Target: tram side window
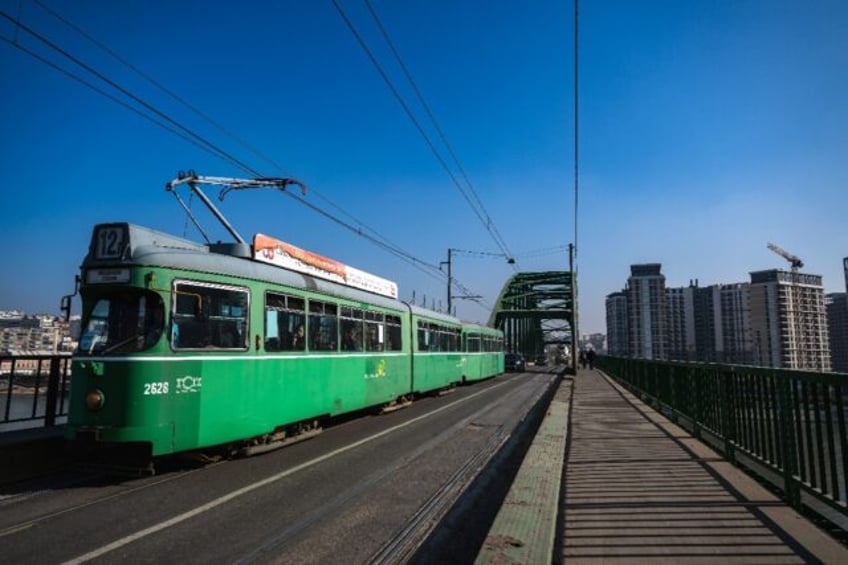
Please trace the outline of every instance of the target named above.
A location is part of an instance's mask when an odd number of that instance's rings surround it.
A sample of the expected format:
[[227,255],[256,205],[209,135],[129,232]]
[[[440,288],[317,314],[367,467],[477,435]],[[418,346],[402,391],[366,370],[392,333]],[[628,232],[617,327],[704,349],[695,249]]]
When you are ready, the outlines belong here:
[[471,335],[468,339],[468,352],[481,352],[481,343],[479,335]]
[[451,344],[451,339],[452,335],[450,331],[446,328],[442,327],[439,331],[439,347],[440,351],[453,351]]
[[381,351],[385,349],[386,330],[385,323],[385,314],[374,312],[366,312],[366,319],[365,323],[366,331],[365,335],[366,351]]
[[301,351],[305,349],[305,325],[306,319],[305,302],[303,298],[269,292],[266,296],[265,309],[265,351]]
[[310,300],[309,302],[308,341],[310,351],[332,351],[337,350],[338,334],[338,307],[336,304]]
[[429,350],[430,346],[430,338],[429,323],[419,321],[418,324],[417,334],[418,340],[418,351],[424,352]]
[[401,320],[400,316],[386,315],[386,345],[385,349],[388,351],[402,351],[402,339]]
[[246,289],[196,283],[176,283],[174,289],[174,310],[172,316],[172,333],[171,337],[173,349],[192,349],[205,348],[246,350],[248,338],[247,331],[248,293]]
[[461,333],[459,329],[438,324],[418,321],[418,351],[443,352],[454,352],[460,350],[461,340]]
[[363,350],[363,322],[364,314],[363,310],[342,306],[340,323],[341,333],[341,349],[344,351],[359,351]]

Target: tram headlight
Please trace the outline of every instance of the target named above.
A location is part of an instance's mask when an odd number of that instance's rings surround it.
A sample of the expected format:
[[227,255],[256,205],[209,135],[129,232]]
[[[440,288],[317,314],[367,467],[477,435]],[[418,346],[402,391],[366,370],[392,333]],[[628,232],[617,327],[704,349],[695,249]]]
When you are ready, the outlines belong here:
[[96,389],[87,393],[85,400],[86,406],[89,410],[94,411],[100,410],[105,403],[105,397],[102,391],[98,389]]

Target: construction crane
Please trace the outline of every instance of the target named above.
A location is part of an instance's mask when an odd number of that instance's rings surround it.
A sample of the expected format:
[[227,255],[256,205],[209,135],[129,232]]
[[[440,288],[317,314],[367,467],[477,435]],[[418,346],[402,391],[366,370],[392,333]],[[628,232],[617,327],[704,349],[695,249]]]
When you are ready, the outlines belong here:
[[781,256],[789,262],[793,273],[796,273],[798,269],[803,268],[804,265],[802,260],[798,257],[790,253],[778,246],[772,243],[768,243],[767,246],[770,250],[776,253]]
[[792,324],[789,325],[793,328],[795,351],[795,360],[793,368],[802,369],[801,354],[801,330],[802,326],[801,322],[800,309],[799,283],[798,270],[804,266],[803,261],[795,255],[790,253],[778,246],[772,243],[768,243],[767,248],[781,256],[790,263],[791,271],[792,294],[791,298],[792,308]]

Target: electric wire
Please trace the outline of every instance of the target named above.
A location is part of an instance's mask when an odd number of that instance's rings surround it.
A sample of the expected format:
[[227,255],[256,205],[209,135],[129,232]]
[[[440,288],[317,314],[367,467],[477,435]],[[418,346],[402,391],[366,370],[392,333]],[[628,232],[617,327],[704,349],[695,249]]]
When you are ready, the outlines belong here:
[[[130,62],[108,46],[94,37],[69,19],[50,8],[39,0],[34,0],[36,4],[52,16],[57,19],[153,85],[187,108],[221,132],[243,146],[256,156],[287,176],[292,176],[286,169],[275,160],[259,150],[170,89],[163,85],[153,77]],[[314,188],[310,187],[312,194],[325,202],[330,206],[372,234],[378,239],[389,245],[393,245],[389,239],[375,230]],[[360,235],[361,230],[353,230]]]
[[[20,21],[16,21],[4,11],[0,10],[0,16],[15,24],[22,30],[29,34],[74,63],[87,71],[145,108],[179,129],[206,147],[213,153],[243,170],[253,171],[255,175],[260,176],[257,172],[238,159],[178,122],[103,74],[67,51],[43,35],[39,33]],[[13,43],[17,48],[19,44]]]
[[69,19],[55,11],[40,0],[33,0],[34,3],[47,13],[75,31],[87,40],[92,43],[144,79],[156,88],[169,96],[173,99],[210,124],[219,131],[244,147],[256,156],[275,167],[286,176],[291,176],[283,167],[272,158],[264,153],[208,115],[179,95],[136,66],[105,44],[94,37]]
[[464,180],[470,193],[485,219],[486,228],[495,240],[499,242],[499,246],[507,257],[513,257],[507,245],[487,211],[475,189],[456,153],[420,90],[417,84],[399,52],[393,40],[375,10],[370,0],[364,0],[366,6],[377,26],[381,34],[390,48],[402,71],[421,105]]
[[[146,109],[174,126],[172,127],[135,108],[111,94],[101,89],[14,41],[1,37],[6,42],[50,67],[80,83],[169,132],[236,167],[257,177],[263,176],[255,169],[180,123],[72,54],[45,36],[0,10],[0,16],[15,24],[16,28],[22,30],[142,106]],[[379,239],[340,219],[300,197],[286,191],[285,194],[328,219],[353,232],[408,263],[422,272],[437,280],[443,281],[444,277],[438,266],[426,262],[403,250],[386,239]],[[108,52],[112,51],[92,38],[89,39]],[[85,36],[82,30],[68,22],[66,24]],[[112,54],[120,61],[133,68],[116,54]],[[197,111],[205,119],[212,119]],[[475,301],[482,306],[487,307],[483,302]],[[282,169],[278,164],[272,162],[277,168]],[[361,225],[376,233],[362,223]],[[470,293],[466,287],[461,288]],[[321,199],[330,202],[326,197]]]
[[[488,223],[474,204],[468,193],[462,186],[423,128],[421,124],[414,115],[406,102],[403,98],[347,15],[339,4],[337,0],[332,0],[340,16],[377,71],[380,76],[426,143],[431,152],[462,195],[480,221],[491,235]],[[509,251],[499,240],[495,239],[495,243],[505,255],[509,256]]]
[[149,121],[172,134],[177,136],[201,149],[206,149],[198,143],[181,132],[175,129],[134,107],[117,97],[86,80],[63,68],[54,62],[10,39],[6,37],[0,36],[0,40],[4,41],[28,55],[90,89],[120,105],[126,109]]
[[[249,166],[168,116],[89,65],[83,62],[38,32],[19,22],[15,22],[8,14],[0,10],[0,15],[13,22],[26,32],[50,47],[149,110],[162,117],[183,131],[189,134],[191,138],[167,126],[134,108],[119,99],[61,68],[20,45],[5,38],[7,42],[63,73],[91,87],[96,91],[158,125],[203,149],[221,157],[238,168],[255,176],[262,176],[259,171]],[[352,231],[388,250],[399,256],[409,259],[412,263],[428,266],[438,271],[438,267],[422,261],[391,244],[385,243],[363,233],[349,224],[336,218],[306,201],[286,192],[289,196],[293,197],[308,207]]]
[[[170,89],[163,85],[153,77],[130,62],[104,43],[95,38],[81,27],[49,7],[39,0],[34,0],[36,4],[52,16],[57,19],[137,74],[154,86],[187,108],[221,132],[246,148],[252,153],[281,172],[286,176],[291,176],[289,172],[276,161],[256,148]],[[375,237],[389,246],[394,246],[389,239],[372,228],[345,210],[340,206],[313,188],[309,188],[313,195],[319,198],[366,230],[372,233]],[[343,226],[361,235],[361,229],[353,229],[348,225]],[[413,264],[418,260],[413,256]]]

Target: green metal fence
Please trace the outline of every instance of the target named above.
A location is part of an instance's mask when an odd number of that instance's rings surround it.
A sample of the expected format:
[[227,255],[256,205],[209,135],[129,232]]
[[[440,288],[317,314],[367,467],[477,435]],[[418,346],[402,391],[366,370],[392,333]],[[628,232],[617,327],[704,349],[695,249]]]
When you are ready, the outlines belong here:
[[71,362],[71,355],[67,353],[37,355],[12,355],[0,353],[0,433],[30,427],[51,426],[61,423],[67,415]]
[[823,373],[744,366],[637,360],[602,356],[596,360],[596,366],[700,438],[719,450],[728,460],[746,467],[781,490],[785,499],[797,509],[806,508],[824,516],[843,530],[848,530],[848,434],[846,412],[848,401],[848,373]]

